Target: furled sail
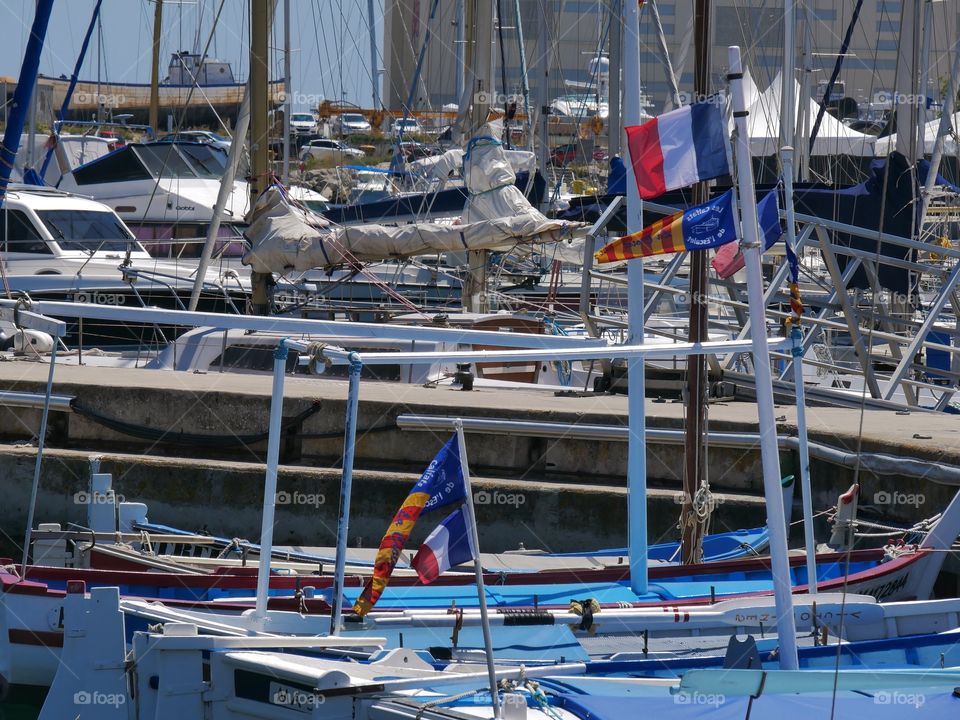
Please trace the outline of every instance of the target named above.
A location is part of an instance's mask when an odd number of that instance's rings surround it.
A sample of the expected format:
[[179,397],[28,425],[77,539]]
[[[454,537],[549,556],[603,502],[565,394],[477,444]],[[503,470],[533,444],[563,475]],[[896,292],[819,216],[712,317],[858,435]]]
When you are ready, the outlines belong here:
[[479,250],[507,250],[520,243],[537,243],[558,241],[569,237],[580,224],[547,218],[533,207],[514,184],[516,177],[507,154],[488,125],[480,135],[471,141],[463,157],[465,182],[469,193],[459,224],[414,223],[395,227],[373,224],[345,227],[336,225],[289,200],[281,187],[270,187],[258,200],[253,210],[252,221],[245,234],[252,247],[242,261],[258,273],[279,272],[334,266],[355,261],[374,261],[448,251]]

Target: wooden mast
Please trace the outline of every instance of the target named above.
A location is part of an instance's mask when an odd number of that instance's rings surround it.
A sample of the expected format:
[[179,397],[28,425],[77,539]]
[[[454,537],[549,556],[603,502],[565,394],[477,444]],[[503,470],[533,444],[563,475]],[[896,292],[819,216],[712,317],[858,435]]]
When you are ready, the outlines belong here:
[[[702,559],[702,541],[704,528],[694,510],[694,499],[701,487],[706,470],[706,459],[704,437],[706,430],[706,399],[708,388],[706,357],[701,355],[687,357],[687,412],[683,485],[684,495],[681,516],[681,562],[686,563],[699,563]],[[703,342],[708,339],[707,264],[707,252],[691,252],[690,256],[689,289],[688,293],[690,306],[688,337],[690,342]],[[694,13],[695,66],[694,71],[694,94],[697,101],[709,94],[710,55],[709,4],[706,0],[695,0]],[[698,204],[708,200],[709,190],[707,182],[699,182],[693,188],[693,203]]]
[[[250,117],[251,195],[250,200],[251,208],[267,185],[269,175],[268,106],[268,41],[270,30],[270,21],[275,0],[251,0],[250,90]],[[269,291],[272,275],[251,271],[252,308],[253,314],[269,314]],[[235,138],[235,142],[240,142],[241,138]]]
[[159,117],[159,69],[161,32],[162,28],[163,0],[155,0],[155,8],[153,28],[152,57],[149,115],[148,123],[155,133],[158,129]]

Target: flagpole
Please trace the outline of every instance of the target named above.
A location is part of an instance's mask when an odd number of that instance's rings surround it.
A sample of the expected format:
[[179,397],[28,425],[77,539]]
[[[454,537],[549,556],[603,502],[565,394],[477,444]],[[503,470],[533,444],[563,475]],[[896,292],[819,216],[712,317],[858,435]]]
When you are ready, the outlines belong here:
[[272,543],[273,539],[280,440],[281,435],[285,372],[288,353],[287,340],[281,339],[273,354],[274,364],[266,469],[262,509],[262,516],[259,558],[254,616],[261,624],[266,618],[267,614]]
[[498,692],[491,633],[486,601],[482,567],[479,550],[479,543],[476,517],[470,481],[470,477],[463,430],[462,420],[458,417],[454,422],[458,443],[458,450],[464,483],[466,503],[471,525],[471,535],[475,557],[474,566],[478,591],[478,597],[481,620],[494,717],[499,718],[501,714]]
[[777,626],[780,649],[779,661],[781,670],[795,670],[799,668],[796,641],[796,626],[792,605],[788,547],[781,485],[772,384],[766,329],[761,262],[761,245],[750,151],[746,103],[742,80],[741,52],[739,46],[729,46],[728,51],[729,80],[733,102],[733,114],[736,130],[736,157],[742,216],[742,246],[746,269],[752,346],[765,497],[767,509],[767,522],[770,538],[770,554],[773,586],[777,612]]
[[[807,570],[808,593],[817,594],[816,547],[813,524],[812,496],[808,442],[805,412],[805,391],[802,358],[803,354],[802,337],[798,317],[791,327],[791,335],[797,418],[799,469]],[[796,246],[793,192],[794,150],[790,145],[781,149],[785,195],[786,231],[786,241],[795,252]]]
[[330,635],[337,635],[340,630],[342,611],[342,601],[348,538],[352,488],[352,475],[354,459],[360,376],[362,371],[362,363],[358,354],[352,351],[349,356],[348,395],[346,406],[342,474],[333,591],[330,601],[332,609],[331,616]]

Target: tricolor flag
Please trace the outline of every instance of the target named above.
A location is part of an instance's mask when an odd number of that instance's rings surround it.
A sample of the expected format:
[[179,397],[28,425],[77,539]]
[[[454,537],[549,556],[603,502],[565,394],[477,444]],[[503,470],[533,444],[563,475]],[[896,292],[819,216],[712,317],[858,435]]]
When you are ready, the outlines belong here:
[[434,581],[444,572],[450,568],[476,559],[478,555],[473,542],[473,525],[466,506],[462,506],[446,518],[423,542],[412,562],[412,566],[416,571],[422,583],[428,584]]
[[454,435],[444,446],[421,476],[394,517],[381,542],[374,563],[373,573],[353,607],[353,612],[362,616],[369,612],[376,603],[386,586],[408,538],[420,515],[462,500],[466,493],[462,467],[460,460],[457,435]]
[[710,201],[658,221],[638,232],[624,236],[610,243],[594,254],[598,263],[606,263],[659,254],[714,248],[737,240],[735,215],[733,207],[733,193],[731,189]]
[[652,199],[667,191],[689,186],[699,181],[707,180],[730,174],[727,152],[726,128],[720,103],[708,101],[692,104],[664,114],[639,126],[629,126],[625,128],[630,156],[641,198]]
[[[779,215],[778,196],[774,189],[757,203],[758,217],[761,233],[764,240],[764,251],[769,250],[778,240],[782,234]],[[744,267],[744,258],[738,245],[732,245],[719,250],[710,263],[721,279],[727,279]]]

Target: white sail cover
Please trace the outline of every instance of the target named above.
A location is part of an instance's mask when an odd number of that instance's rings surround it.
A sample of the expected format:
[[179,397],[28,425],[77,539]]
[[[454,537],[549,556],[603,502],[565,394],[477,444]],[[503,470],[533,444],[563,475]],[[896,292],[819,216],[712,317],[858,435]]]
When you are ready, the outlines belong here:
[[[408,162],[405,167],[410,172],[427,177],[445,181],[452,172],[462,167],[465,151],[455,147],[441,154]],[[533,172],[536,167],[536,157],[534,153],[528,151],[514,150],[505,150],[504,152],[515,173],[526,172]]]
[[271,187],[257,200],[246,234],[252,249],[243,257],[243,263],[261,273],[295,271],[334,266],[353,261],[374,261],[447,251],[478,250],[507,250],[519,243],[550,242],[565,238],[581,224],[549,219],[532,207],[514,183],[516,177],[502,145],[496,140],[492,129],[488,126],[471,143],[464,157],[464,176],[469,195],[459,224],[414,223],[395,227],[375,224],[341,227],[288,200],[281,188]]

